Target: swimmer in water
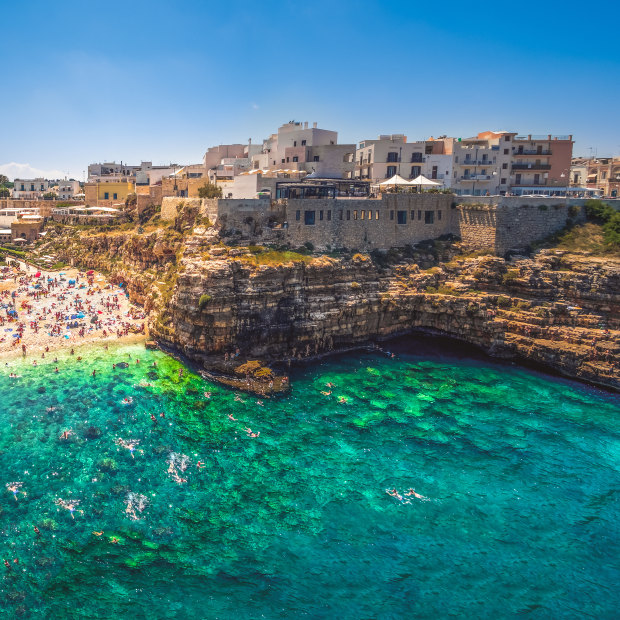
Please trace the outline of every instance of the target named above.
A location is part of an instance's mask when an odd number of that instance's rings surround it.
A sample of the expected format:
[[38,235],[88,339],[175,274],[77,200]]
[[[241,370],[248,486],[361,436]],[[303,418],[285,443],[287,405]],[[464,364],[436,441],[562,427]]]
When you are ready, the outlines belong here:
[[428,498],[417,493],[414,489],[410,488],[408,492],[404,494],[407,496],[413,496],[419,499],[428,499]]
[[338,401],[338,402],[342,404],[346,404],[348,401],[349,400],[345,397],[340,397]]
[[326,387],[330,388],[330,389],[335,387],[335,385],[331,382],[327,382],[326,385]]
[[212,392],[205,392],[203,393],[205,398],[209,399],[211,398]]
[[139,440],[130,440],[126,441],[118,437],[115,441],[116,445],[125,448],[129,450],[132,458],[135,458],[134,454],[136,447],[139,443]]
[[164,412],[162,412],[158,415],[162,418],[165,418],[166,417]]
[[92,534],[98,537],[102,536],[104,532],[103,531],[97,532],[98,531],[93,531]]
[[33,526],[34,531],[37,536],[40,536],[41,534],[39,528],[37,526]]
[[181,368],[179,368],[178,375],[179,378],[181,378],[183,374],[183,369]]
[[233,415],[232,414],[228,414],[228,418],[232,421],[237,421],[237,419],[233,417]]
[[119,543],[119,539],[115,537],[111,537],[110,540],[111,543],[113,544],[117,544]]
[[326,396],[330,396],[332,394],[332,390],[328,390],[330,391],[321,391],[321,395],[322,394]]
[[264,404],[262,400],[258,400],[257,399],[256,404],[260,406],[264,406]]
[[12,483],[7,483],[6,486],[7,490],[8,490],[13,493],[13,494],[15,501],[19,501],[17,496],[23,484],[22,482],[14,482]]
[[127,405],[133,403],[133,398],[131,397],[125,397],[122,402],[121,404]]
[[391,489],[393,490],[386,489],[386,493],[391,496],[401,501],[403,500],[403,498],[398,492],[396,489]]
[[157,423],[158,421],[154,414],[150,414],[150,417],[153,422]]
[[200,469],[205,466],[203,462],[202,461],[198,461],[197,464],[197,468]]

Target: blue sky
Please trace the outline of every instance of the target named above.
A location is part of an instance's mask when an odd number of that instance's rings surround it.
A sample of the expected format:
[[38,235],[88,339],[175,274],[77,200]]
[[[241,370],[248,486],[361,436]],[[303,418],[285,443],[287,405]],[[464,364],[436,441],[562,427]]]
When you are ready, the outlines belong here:
[[574,134],[576,155],[620,155],[620,55],[615,32],[620,14],[617,3],[605,3],[592,12],[584,2],[499,3],[337,0],[238,2],[132,0],[100,2],[32,0],[11,3],[3,1],[0,51],[5,81],[1,102],[0,173],[23,174],[33,171],[64,173],[82,179],[88,163],[99,161],[198,162],[209,145],[261,140],[288,120],[317,121],[320,127],[339,131],[339,142],[355,142],[384,133],[406,133],[411,140],[444,134],[466,137],[491,128],[538,134]]

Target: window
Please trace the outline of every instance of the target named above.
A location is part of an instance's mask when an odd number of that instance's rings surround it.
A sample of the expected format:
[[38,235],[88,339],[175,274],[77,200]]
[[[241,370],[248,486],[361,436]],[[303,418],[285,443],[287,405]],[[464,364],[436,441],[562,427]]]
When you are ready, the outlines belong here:
[[439,222],[442,218],[442,212],[443,211],[439,210],[437,212],[437,218]]
[[505,141],[508,142],[510,141],[510,135],[506,135],[505,137]]
[[387,162],[398,162],[398,153],[394,152],[389,152],[387,155]]
[[283,158],[281,161],[282,165],[283,164],[285,163],[285,159]]
[[432,154],[433,147],[432,144],[429,144],[425,145],[425,154]]
[[351,218],[351,211],[349,210],[347,210],[347,216],[346,218],[348,222]]
[[500,183],[502,184],[506,184],[507,180],[506,178],[501,178],[501,179]]
[[320,210],[319,213],[319,220],[322,221],[323,221],[324,214],[323,210]]
[[293,156],[293,162],[297,162],[299,161],[298,156]]
[[411,210],[410,213],[410,220],[413,222],[415,219],[415,210]]
[[397,223],[403,225],[407,223],[407,212],[404,210],[398,210],[397,213]]
[[24,188],[24,184],[21,184],[21,191],[24,191],[25,187]]
[[394,176],[396,173],[397,167],[395,166],[387,166],[386,178],[390,178]]
[[507,163],[503,163],[502,165],[502,169],[504,169],[504,170],[508,168],[508,164]]
[[295,141],[294,140],[293,146],[296,147],[297,146],[297,142]]
[[361,210],[361,220],[364,220],[365,218],[365,210]]
[[286,157],[286,163],[289,163],[290,161],[290,157]]
[[296,210],[296,216],[295,214],[296,220],[296,221],[300,221],[300,210]]
[[421,167],[419,166],[412,166],[411,169],[411,177],[415,177],[414,178],[420,175],[421,173]]
[[375,212],[375,220],[379,220],[379,212],[377,209]]
[[117,193],[114,193],[113,195],[113,199],[116,200],[118,197]]
[[434,222],[434,211],[427,211],[429,210],[425,211],[425,224],[433,224]]
[[308,225],[314,225],[315,223],[315,211],[313,210],[307,210],[304,212],[305,218],[305,224]]
[[390,210],[390,220],[394,220],[394,210]]
[[353,215],[354,213],[354,220],[357,220],[358,218],[358,210],[354,210]]
[[420,210],[418,210],[418,220],[419,222],[422,218],[422,211]]
[[[44,189],[44,184],[41,184],[40,187],[41,191],[45,190]],[[605,178],[604,176],[603,178]]]
[[345,212],[341,211],[339,213],[339,218],[342,222],[343,218],[343,213]]
[[301,142],[301,146],[306,146],[307,142],[306,140],[302,140]]
[[319,156],[317,155],[315,155],[313,159],[314,162],[319,162]]
[[508,155],[509,153],[509,149],[504,149],[504,155]]
[[31,184],[31,191],[34,191],[34,184]]
[[331,221],[331,218],[332,212],[333,211],[329,210],[327,212],[327,221]]
[[109,194],[110,193],[106,192],[104,194],[104,199],[107,200],[109,199]]

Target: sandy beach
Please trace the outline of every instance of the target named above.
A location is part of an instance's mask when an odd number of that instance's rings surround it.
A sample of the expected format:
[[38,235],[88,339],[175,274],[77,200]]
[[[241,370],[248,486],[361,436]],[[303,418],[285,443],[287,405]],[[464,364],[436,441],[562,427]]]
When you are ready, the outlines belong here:
[[26,264],[14,262],[11,266],[2,268],[0,272],[0,355],[4,358],[20,355],[41,357],[50,352],[74,348],[88,344],[135,341],[145,339],[145,317],[142,309],[130,303],[127,295],[121,286],[110,284],[102,274],[71,269],[54,272],[47,272]]

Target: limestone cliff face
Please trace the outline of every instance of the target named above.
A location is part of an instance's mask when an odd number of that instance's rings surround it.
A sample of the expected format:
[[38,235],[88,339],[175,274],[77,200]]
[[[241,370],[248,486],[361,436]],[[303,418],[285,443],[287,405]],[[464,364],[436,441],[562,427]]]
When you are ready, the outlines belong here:
[[438,256],[421,253],[395,264],[381,266],[363,254],[346,259],[301,257],[296,261],[262,265],[247,249],[224,246],[213,227],[195,226],[179,220],[177,229],[160,229],[142,234],[133,232],[87,235],[69,242],[64,239],[55,250],[61,258],[81,267],[99,269],[127,285],[131,297],[149,312],[149,327],[155,339],[212,369],[233,370],[223,363],[224,353],[240,351],[239,360],[258,359],[268,363],[308,357],[357,346],[416,329],[438,331],[477,346],[494,355],[518,358],[542,364],[570,376],[620,390],[620,260],[542,250],[532,258],[519,258],[509,261],[492,256],[460,258],[450,245]]
[[620,389],[619,355],[620,263],[544,252],[535,259],[523,259],[508,263],[501,258],[487,257],[455,261],[422,272],[416,264],[404,264],[381,270],[367,257],[359,256],[349,261],[325,257],[274,266],[258,266],[241,250],[216,249],[206,261],[189,255],[182,262],[175,292],[163,318],[153,328],[158,339],[209,366],[224,353],[239,350],[242,359],[257,358],[269,361],[308,357],[358,345],[417,328],[442,332],[478,346],[494,355],[522,358],[543,364],[573,377]]

